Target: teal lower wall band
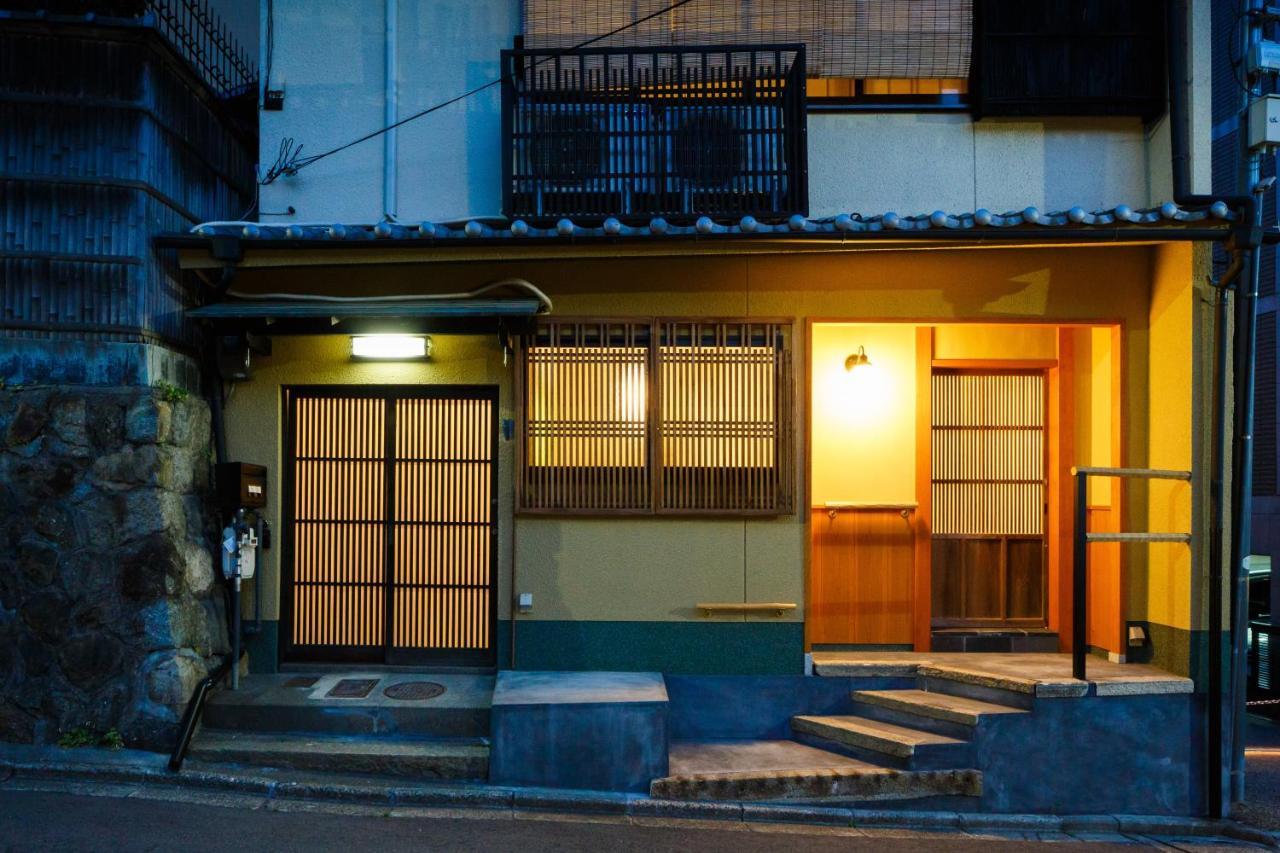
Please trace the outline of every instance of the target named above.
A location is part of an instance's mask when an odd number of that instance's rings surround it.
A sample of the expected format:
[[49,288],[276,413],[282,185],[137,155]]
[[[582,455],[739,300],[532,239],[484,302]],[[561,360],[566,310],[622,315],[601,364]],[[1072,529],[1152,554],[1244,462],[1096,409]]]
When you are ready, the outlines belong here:
[[242,623],[246,632],[243,645],[249,656],[249,669],[252,674],[269,674],[278,672],[279,646],[279,622],[274,620],[263,620],[260,624],[260,631],[256,634],[249,634],[254,623],[247,621]]
[[[803,674],[804,624],[796,622],[675,622],[521,620],[516,623],[516,670],[543,670],[653,671],[673,674],[786,675]],[[499,622],[499,666],[509,666],[510,622]]]

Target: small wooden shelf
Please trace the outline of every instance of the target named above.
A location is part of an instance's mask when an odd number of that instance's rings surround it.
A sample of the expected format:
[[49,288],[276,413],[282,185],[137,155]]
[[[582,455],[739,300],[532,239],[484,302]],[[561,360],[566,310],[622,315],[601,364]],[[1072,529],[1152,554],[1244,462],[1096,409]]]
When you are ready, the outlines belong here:
[[889,510],[894,511],[913,511],[918,508],[918,503],[914,502],[893,503],[883,502],[835,501],[829,501],[817,508],[832,510],[875,511]]
[[695,604],[696,609],[702,612],[704,616],[718,614],[772,613],[776,616],[781,616],[788,612],[796,609],[797,605],[789,602],[705,603]]

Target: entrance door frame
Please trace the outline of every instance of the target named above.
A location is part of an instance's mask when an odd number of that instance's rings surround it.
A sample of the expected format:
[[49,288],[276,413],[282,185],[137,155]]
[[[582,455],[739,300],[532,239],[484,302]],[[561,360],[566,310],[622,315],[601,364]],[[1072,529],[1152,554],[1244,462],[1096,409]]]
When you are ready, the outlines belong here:
[[[916,547],[912,577],[911,641],[915,652],[931,650],[931,428],[932,420],[930,388],[934,357],[934,326],[956,324],[1045,326],[1057,329],[1057,358],[1038,361],[1001,360],[995,366],[1040,366],[1047,370],[1050,416],[1067,428],[1049,431],[1048,502],[1048,629],[1058,633],[1060,653],[1072,648],[1072,548],[1074,525],[1071,496],[1062,494],[1075,453],[1073,384],[1076,361],[1072,331],[1083,328],[1107,328],[1111,338],[1111,463],[1123,467],[1127,461],[1125,439],[1128,420],[1128,357],[1125,321],[1121,318],[1061,319],[962,317],[945,318],[823,315],[804,318],[803,399],[803,507],[811,507],[813,451],[813,328],[822,324],[907,324],[916,326],[916,451],[917,501],[914,526]],[[1121,643],[1123,632],[1120,611],[1128,593],[1126,562],[1121,551],[1111,584],[1090,593],[1091,635],[1110,637],[1113,643]],[[813,526],[807,512],[804,518],[804,578],[806,614],[813,614]],[[1106,510],[1108,530],[1128,529],[1128,509],[1119,483]],[[990,366],[992,362],[939,360],[941,366]],[[812,650],[811,615],[805,620],[805,650]]]
[[[494,667],[497,659],[499,512],[499,389],[498,385],[406,384],[374,385],[338,384],[299,384],[281,386],[281,422],[283,429],[280,589],[280,640],[278,644],[278,665],[299,663],[401,665],[450,667],[457,666]],[[293,642],[294,531],[296,438],[296,402],[301,397],[325,398],[414,399],[468,399],[489,401],[490,507],[488,650],[479,654],[453,653],[451,658],[402,648],[398,653],[393,645],[394,523],[391,510],[394,491],[394,405],[389,406],[385,430],[387,468],[384,550],[384,596],[383,643],[380,647],[311,646],[300,652]]]

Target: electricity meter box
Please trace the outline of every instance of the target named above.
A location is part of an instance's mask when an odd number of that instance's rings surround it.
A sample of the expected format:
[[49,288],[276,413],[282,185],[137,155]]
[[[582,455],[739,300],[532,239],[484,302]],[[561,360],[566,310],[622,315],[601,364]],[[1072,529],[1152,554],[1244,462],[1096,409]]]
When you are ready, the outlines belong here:
[[252,509],[264,507],[267,502],[267,478],[265,466],[247,463],[234,462],[217,464],[215,477],[217,500],[220,508],[229,514],[241,508]]
[[1280,146],[1280,95],[1269,95],[1252,101],[1248,110],[1248,120],[1249,148],[1254,149]]

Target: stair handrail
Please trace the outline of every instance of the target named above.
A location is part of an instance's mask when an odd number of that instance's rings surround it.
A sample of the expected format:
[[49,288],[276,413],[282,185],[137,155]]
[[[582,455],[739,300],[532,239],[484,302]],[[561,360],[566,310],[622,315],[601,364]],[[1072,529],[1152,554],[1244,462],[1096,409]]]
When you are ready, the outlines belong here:
[[1075,482],[1075,517],[1073,559],[1073,613],[1072,658],[1073,678],[1087,682],[1086,662],[1087,656],[1087,577],[1088,543],[1093,542],[1172,542],[1190,545],[1194,539],[1192,533],[1144,532],[1107,532],[1089,533],[1088,528],[1088,478],[1092,476],[1140,479],[1162,479],[1192,481],[1192,472],[1183,470],[1085,466],[1072,466],[1071,473]]

